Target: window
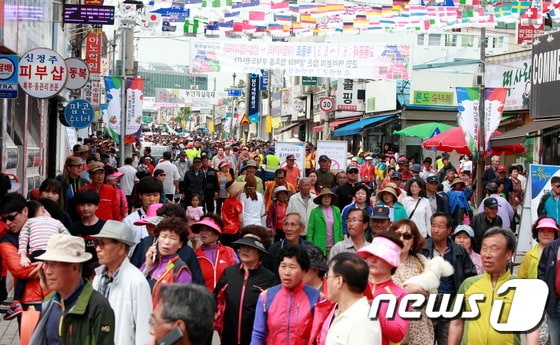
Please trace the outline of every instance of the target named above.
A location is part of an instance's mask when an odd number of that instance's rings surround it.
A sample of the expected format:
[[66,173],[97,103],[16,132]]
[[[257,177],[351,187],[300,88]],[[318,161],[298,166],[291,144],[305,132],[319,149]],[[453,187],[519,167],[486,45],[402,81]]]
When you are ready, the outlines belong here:
[[433,46],[440,46],[441,39],[441,35],[439,34],[430,34],[429,37],[428,45]]
[[473,47],[474,45],[474,36],[468,36],[464,35],[466,36],[462,36],[461,46],[464,47]]
[[447,34],[449,35],[445,35],[445,46],[450,47],[455,47],[457,44],[457,35]]
[[425,35],[423,34],[419,34],[417,37],[418,40],[417,43],[418,46],[424,46],[425,39]]

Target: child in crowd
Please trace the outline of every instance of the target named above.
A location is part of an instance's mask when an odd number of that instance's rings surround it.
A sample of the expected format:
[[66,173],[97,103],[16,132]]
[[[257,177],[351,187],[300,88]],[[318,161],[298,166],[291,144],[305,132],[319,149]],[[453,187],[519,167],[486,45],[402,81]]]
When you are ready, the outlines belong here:
[[[44,253],[46,249],[47,243],[51,235],[59,233],[70,234],[65,227],[59,220],[52,218],[45,208],[39,201],[32,200],[27,203],[28,214],[29,218],[23,226],[19,236],[19,246],[18,253],[20,256],[20,265],[27,268],[31,263],[35,261],[34,258]],[[26,284],[26,280],[18,279],[15,286],[13,303],[11,304],[4,317],[5,320],[10,320],[14,318],[24,310],[19,302],[23,296]]]
[[224,224],[221,240],[222,244],[230,246],[230,244],[238,239],[240,229],[243,227],[243,205],[239,197],[244,189],[246,182],[234,181],[230,181],[227,185],[228,196],[224,201],[222,208],[222,214],[221,214]]
[[190,202],[190,206],[187,206],[186,213],[187,223],[189,231],[189,238],[191,242],[193,249],[197,249],[200,244],[200,235],[194,234],[191,230],[191,226],[200,220],[204,213],[203,207],[199,206],[201,201],[201,196],[196,193],[192,194]]

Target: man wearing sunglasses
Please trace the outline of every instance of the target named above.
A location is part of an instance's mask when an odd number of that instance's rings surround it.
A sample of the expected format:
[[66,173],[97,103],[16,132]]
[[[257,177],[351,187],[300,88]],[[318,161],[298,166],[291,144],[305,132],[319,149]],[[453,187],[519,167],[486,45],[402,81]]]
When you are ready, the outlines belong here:
[[550,183],[551,187],[551,190],[542,196],[537,209],[538,216],[546,216],[554,218],[558,223],[560,220],[560,204],[559,200],[560,192],[560,176],[553,176]]

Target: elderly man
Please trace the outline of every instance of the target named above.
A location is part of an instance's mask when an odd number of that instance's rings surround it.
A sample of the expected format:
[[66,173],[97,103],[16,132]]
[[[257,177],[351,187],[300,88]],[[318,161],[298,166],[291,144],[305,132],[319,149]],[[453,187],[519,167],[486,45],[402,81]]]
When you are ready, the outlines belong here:
[[518,332],[505,332],[496,330],[491,327],[489,322],[496,300],[500,300],[504,302],[499,318],[501,324],[507,322],[512,305],[506,302],[514,299],[515,289],[509,289],[505,295],[496,296],[496,291],[498,291],[501,285],[514,278],[507,267],[516,249],[516,237],[510,229],[495,227],[485,233],[482,242],[481,255],[485,274],[479,275],[466,279],[460,286],[457,293],[464,294],[463,305],[464,310],[467,310],[466,304],[472,294],[484,294],[486,299],[477,301],[479,313],[478,317],[466,320],[459,318],[452,320],[449,331],[449,344],[453,345],[466,344],[520,344],[520,336]]
[[374,206],[372,214],[370,218],[370,226],[372,235],[375,235],[384,232],[388,229],[391,224],[390,217],[390,211],[389,207],[383,206]]
[[330,171],[331,163],[331,159],[325,155],[321,155],[318,160],[319,164],[319,168],[316,172],[317,176],[317,181],[318,185],[322,188],[333,188],[335,185],[335,175]]
[[285,238],[275,242],[272,244],[264,261],[266,267],[278,276],[279,259],[278,255],[281,249],[290,244],[307,245],[311,243],[303,239],[300,235],[304,230],[305,226],[302,221],[302,219],[298,213],[287,213],[283,221],[283,223]]
[[43,301],[41,316],[29,343],[30,345],[55,344],[114,344],[115,328],[115,315],[107,299],[100,293],[94,290],[92,285],[86,280],[82,280],[81,265],[93,256],[85,251],[85,244],[83,238],[61,234],[54,234],[49,239],[45,253],[37,257],[37,260],[44,262],[43,266],[46,288],[53,292]]
[[483,207],[483,211],[479,211],[479,212],[473,219],[471,225],[475,233],[475,235],[472,244],[472,248],[476,253],[480,253],[480,249],[483,236],[490,228],[503,226],[503,220],[499,214],[499,204],[496,198],[490,197],[484,200],[481,204]]
[[491,166],[484,170],[483,174],[481,178],[482,183],[482,187],[486,187],[487,183],[492,182],[498,178],[498,176],[497,169],[500,164],[500,157],[498,156],[492,156],[491,159]]
[[[262,193],[264,193],[264,189],[263,180],[259,177],[255,175],[257,171],[258,168],[255,160],[248,160],[240,174],[236,179],[236,181],[241,182],[245,182],[246,176],[249,175],[254,175],[256,179],[257,183],[257,192]],[[242,173],[245,172],[245,174]]]
[[319,206],[312,201],[317,195],[310,193],[311,187],[311,182],[309,178],[305,177],[299,180],[299,192],[294,194],[290,197],[288,202],[287,213],[298,213],[300,216],[300,220],[304,227],[300,235],[305,239],[307,231],[306,229],[310,214],[313,208]]
[[158,296],[159,302],[150,319],[150,332],[152,336],[149,345],[164,344],[187,345],[204,345],[212,335],[216,305],[214,297],[205,287],[188,284],[169,284],[161,286]]
[[493,198],[496,200],[499,207],[497,208],[498,214],[502,219],[502,223],[500,226],[507,228],[511,228],[511,222],[513,219],[515,213],[510,203],[504,198],[499,194],[499,187],[495,182],[491,182],[486,185],[486,190],[488,194],[487,198],[483,200],[479,206],[478,211],[480,213],[485,212],[485,206],[484,201],[489,198]]
[[370,244],[365,237],[365,232],[367,229],[369,224],[370,218],[365,209],[360,209],[356,208],[350,210],[347,216],[347,220],[346,220],[349,237],[342,241],[335,244],[331,249],[329,256],[329,263],[336,254],[343,252],[351,252],[356,253],[357,250]]
[[121,222],[110,220],[105,223],[99,234],[91,236],[96,239],[96,249],[98,260],[101,266],[97,268],[93,284],[94,289],[104,295],[108,300],[115,313],[116,326],[115,333],[115,344],[129,344],[144,345],[149,336],[149,316],[152,311],[151,294],[150,287],[145,277],[140,270],[130,263],[128,256],[129,248],[135,244],[132,230]]
[[357,165],[349,165],[346,170],[346,179],[345,183],[334,188],[333,191],[338,197],[338,201],[337,205],[341,211],[348,205],[352,203],[353,199],[354,188],[358,183],[359,169]]

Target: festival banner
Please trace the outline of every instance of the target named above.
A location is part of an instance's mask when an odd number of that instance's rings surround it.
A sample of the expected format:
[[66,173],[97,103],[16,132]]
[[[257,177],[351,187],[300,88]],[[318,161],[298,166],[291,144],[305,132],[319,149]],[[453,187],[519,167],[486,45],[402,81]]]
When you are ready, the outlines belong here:
[[479,87],[456,87],[458,107],[458,126],[462,128],[465,136],[465,141],[468,147],[473,154],[473,159],[476,159],[478,155],[479,125]]
[[[106,126],[105,130],[116,142],[120,142],[121,114],[122,78],[106,76],[104,79],[106,91],[107,104],[101,105],[102,118]],[[142,110],[143,96],[144,78],[131,78],[126,81],[127,86],[126,101],[126,119],[127,123],[126,132],[125,143],[135,143],[135,138],[141,131]]]
[[247,73],[260,74],[262,69],[281,70],[286,75],[300,75],[349,79],[367,78],[376,79],[389,79],[393,80],[409,79],[411,65],[411,46],[403,45],[372,43],[362,43],[357,46],[352,43],[277,42],[263,42],[192,39],[190,47],[190,73],[226,72]]
[[490,155],[491,149],[490,139],[495,130],[496,131],[500,124],[508,90],[507,88],[484,88],[485,98],[484,109],[485,115],[484,119],[485,139],[485,148],[487,155]]
[[121,115],[122,79],[119,77],[115,77],[105,76],[104,79],[106,92],[107,104],[100,105],[106,129],[113,139],[120,142],[119,137],[120,133]]
[[128,78],[127,83],[126,118],[126,135],[132,134],[136,133],[141,126],[143,101],[144,79],[142,78]]

